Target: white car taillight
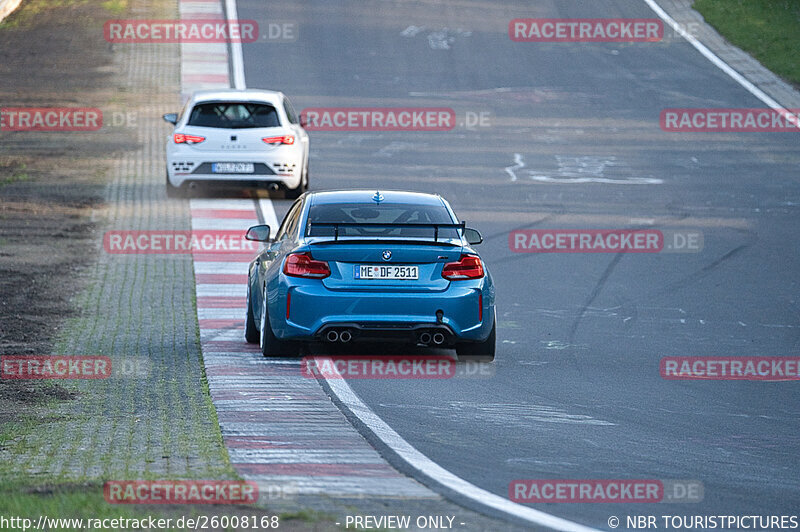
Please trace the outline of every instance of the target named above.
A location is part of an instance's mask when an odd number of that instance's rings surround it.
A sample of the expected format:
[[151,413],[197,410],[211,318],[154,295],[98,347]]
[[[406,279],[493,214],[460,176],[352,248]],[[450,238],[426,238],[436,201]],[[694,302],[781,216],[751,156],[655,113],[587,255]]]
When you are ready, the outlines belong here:
[[283,135],[285,136],[266,137],[261,139],[263,142],[269,144],[283,144],[290,145],[294,144],[295,138],[291,135]]
[[180,144],[184,143],[189,144],[196,144],[201,143],[206,140],[205,137],[195,135],[191,135],[179,133],[174,133],[173,139],[176,144]]

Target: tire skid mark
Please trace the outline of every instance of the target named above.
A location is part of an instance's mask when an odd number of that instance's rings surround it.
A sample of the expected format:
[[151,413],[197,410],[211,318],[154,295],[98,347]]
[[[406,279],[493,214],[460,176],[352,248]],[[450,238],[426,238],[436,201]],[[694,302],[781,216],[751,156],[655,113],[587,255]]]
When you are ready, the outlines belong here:
[[571,327],[568,336],[568,343],[574,343],[575,335],[582,319],[591,305],[598,296],[602,290],[616,266],[620,261],[624,254],[622,253],[617,253],[608,265],[584,304],[583,304],[578,316]]

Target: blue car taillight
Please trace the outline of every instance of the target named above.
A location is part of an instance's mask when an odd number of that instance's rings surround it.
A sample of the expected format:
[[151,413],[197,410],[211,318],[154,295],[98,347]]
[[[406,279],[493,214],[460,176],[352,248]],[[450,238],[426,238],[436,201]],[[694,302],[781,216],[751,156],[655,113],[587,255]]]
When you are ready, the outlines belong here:
[[479,257],[475,255],[462,254],[458,262],[451,262],[444,265],[442,272],[442,277],[451,281],[458,280],[479,279],[484,276],[484,271],[482,263]]
[[316,278],[320,279],[328,277],[331,273],[330,268],[327,262],[313,259],[310,253],[293,253],[288,255],[284,264],[283,271],[288,276],[307,278]]

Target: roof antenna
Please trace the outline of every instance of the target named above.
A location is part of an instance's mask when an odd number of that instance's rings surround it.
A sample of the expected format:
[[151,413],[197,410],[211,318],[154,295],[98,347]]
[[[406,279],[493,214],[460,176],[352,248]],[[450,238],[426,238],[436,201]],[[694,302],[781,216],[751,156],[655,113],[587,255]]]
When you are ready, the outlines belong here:
[[376,192],[372,198],[376,203],[379,203],[384,200],[384,196],[378,191],[376,191]]

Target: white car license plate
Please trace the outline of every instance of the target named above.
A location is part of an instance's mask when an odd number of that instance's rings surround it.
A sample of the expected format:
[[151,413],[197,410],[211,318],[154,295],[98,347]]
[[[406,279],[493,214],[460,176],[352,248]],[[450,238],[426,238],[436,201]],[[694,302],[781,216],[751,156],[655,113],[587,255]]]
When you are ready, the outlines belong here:
[[254,173],[254,163],[239,163],[221,162],[212,164],[212,172],[215,173],[237,174]]
[[417,280],[419,275],[418,266],[380,265],[382,266],[368,265],[356,265],[354,274],[356,279],[379,280],[389,279],[387,280]]

